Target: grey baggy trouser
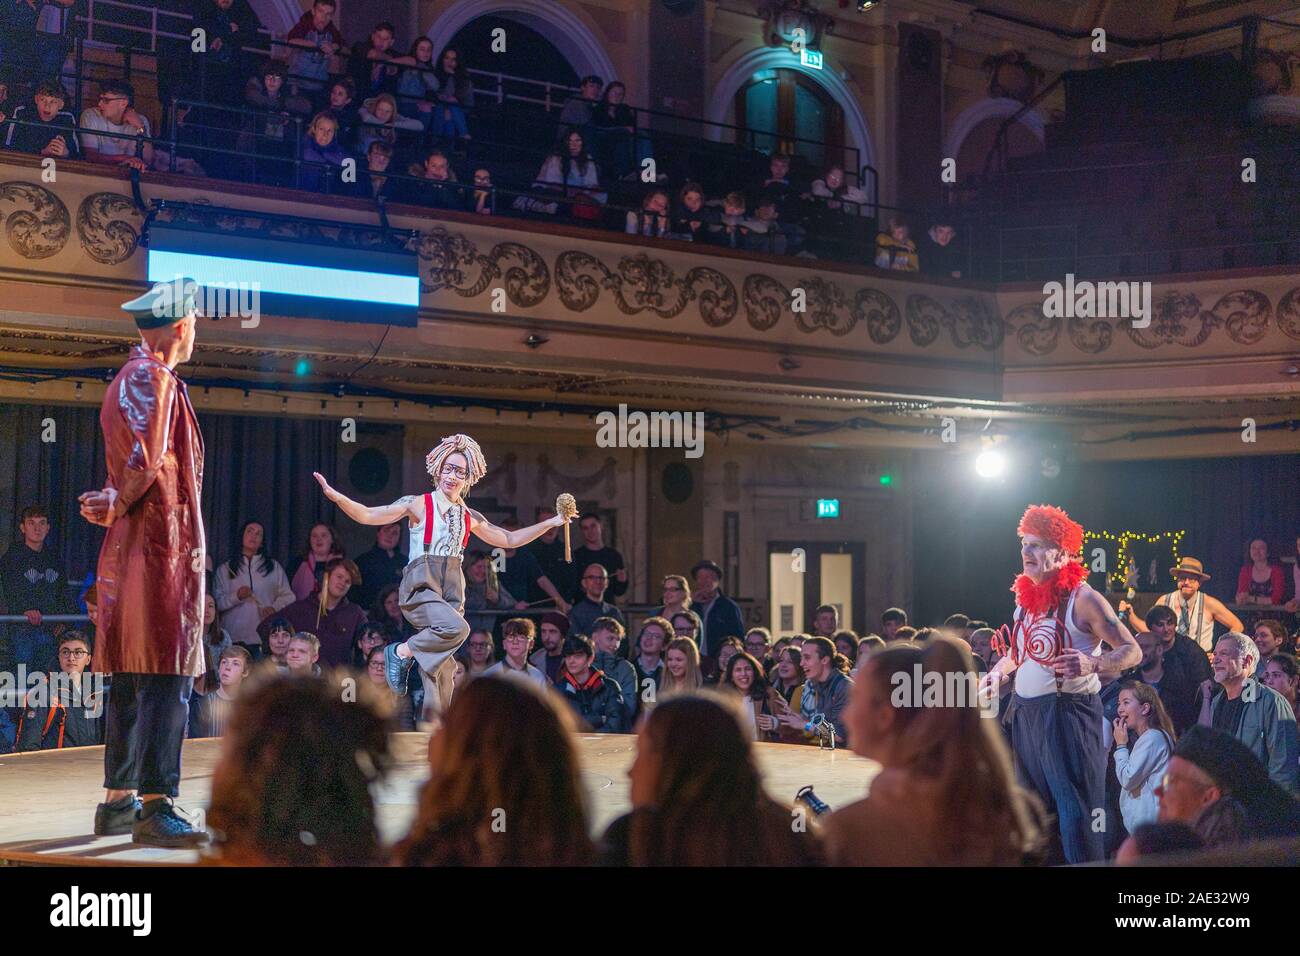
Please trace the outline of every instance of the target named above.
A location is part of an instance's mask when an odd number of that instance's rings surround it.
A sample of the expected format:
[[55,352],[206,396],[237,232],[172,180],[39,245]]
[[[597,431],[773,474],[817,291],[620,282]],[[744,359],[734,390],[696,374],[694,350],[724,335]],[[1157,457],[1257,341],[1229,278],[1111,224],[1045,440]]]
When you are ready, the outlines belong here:
[[451,700],[455,665],[453,656],[468,637],[471,629],[461,613],[464,602],[464,580],[459,556],[426,555],[417,555],[404,569],[399,591],[399,603],[405,618],[417,631],[406,641],[421,672],[425,695],[424,718],[429,719],[444,713]]

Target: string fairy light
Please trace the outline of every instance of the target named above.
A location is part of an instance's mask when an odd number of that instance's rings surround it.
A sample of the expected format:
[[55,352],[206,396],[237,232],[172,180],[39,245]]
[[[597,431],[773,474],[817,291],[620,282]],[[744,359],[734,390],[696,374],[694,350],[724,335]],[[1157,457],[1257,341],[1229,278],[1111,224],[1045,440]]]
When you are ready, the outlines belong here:
[[1168,541],[1173,557],[1173,566],[1179,566],[1179,548],[1186,530],[1173,530],[1149,533],[1131,530],[1116,531],[1086,531],[1084,537],[1085,547],[1091,542],[1111,542],[1115,547],[1116,565],[1106,573],[1114,585],[1121,586],[1125,583],[1131,558],[1131,547],[1134,543],[1155,544]]

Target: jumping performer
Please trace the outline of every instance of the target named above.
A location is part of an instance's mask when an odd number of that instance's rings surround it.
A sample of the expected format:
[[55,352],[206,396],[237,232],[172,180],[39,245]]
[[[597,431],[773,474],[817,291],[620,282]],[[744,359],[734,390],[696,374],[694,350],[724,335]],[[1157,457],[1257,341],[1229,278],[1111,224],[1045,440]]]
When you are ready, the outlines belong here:
[[121,306],[133,317],[142,339],[107,389],[100,412],[107,468],[107,487],[79,496],[81,514],[90,522],[107,528],[97,564],[98,615],[96,653],[98,668],[112,674],[105,720],[105,800],[96,810],[94,828],[96,835],[133,834],[133,842],[178,848],[206,842],[208,835],[179,814],[174,807],[180,780],[181,757],[193,680],[204,673],[203,645],[205,542],[200,503],[204,449],[196,415],[175,367],[191,358],[195,336],[195,281],[178,279],[175,283],[158,283],[150,292]]
[[1058,818],[1063,852],[1069,864],[1104,859],[1106,827],[1118,822],[1105,820],[1106,727],[1099,693],[1103,677],[1112,678],[1140,663],[1142,651],[1103,596],[1086,584],[1087,571],[1077,559],[1083,544],[1083,528],[1060,509],[1045,504],[1029,507],[1019,523],[1023,572],[1015,580],[1016,609],[1010,640],[1004,641],[1003,656],[984,677],[984,692],[995,696],[1006,679],[1015,672],[1015,692],[1012,704],[1012,745],[1021,778]]
[[486,474],[486,465],[479,444],[464,434],[446,436],[426,457],[426,466],[436,490],[422,495],[408,495],[386,506],[366,507],[331,487],[322,475],[314,473],[327,498],[357,522],[378,527],[409,518],[410,561],[404,570],[399,591],[399,607],[417,632],[405,641],[385,648],[386,677],[397,694],[406,694],[408,669],[417,662],[425,689],[425,718],[432,719],[444,712],[451,699],[455,653],[471,632],[462,614],[464,589],[461,559],[471,533],[492,547],[518,548],[543,535],[549,528],[564,526],[569,519],[558,515],[526,528],[506,532],[463,503],[465,493]]

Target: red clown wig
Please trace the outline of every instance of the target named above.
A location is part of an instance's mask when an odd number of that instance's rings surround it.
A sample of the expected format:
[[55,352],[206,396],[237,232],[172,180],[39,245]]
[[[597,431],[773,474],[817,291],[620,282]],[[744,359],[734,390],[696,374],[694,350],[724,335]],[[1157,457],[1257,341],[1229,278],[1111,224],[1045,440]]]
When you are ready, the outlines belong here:
[[1071,556],[1077,556],[1082,550],[1084,530],[1080,524],[1071,519],[1064,510],[1050,505],[1033,505],[1026,510],[1020,521],[1017,529],[1020,536],[1033,535],[1051,542]]

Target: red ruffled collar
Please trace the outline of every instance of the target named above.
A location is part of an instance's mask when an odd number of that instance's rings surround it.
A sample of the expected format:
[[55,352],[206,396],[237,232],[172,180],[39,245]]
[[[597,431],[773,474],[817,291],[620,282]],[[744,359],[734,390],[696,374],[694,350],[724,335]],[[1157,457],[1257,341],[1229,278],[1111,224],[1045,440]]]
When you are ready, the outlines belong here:
[[1028,614],[1041,615],[1055,611],[1066,596],[1081,585],[1087,579],[1088,571],[1079,561],[1071,560],[1051,577],[1041,583],[1037,583],[1023,573],[1017,576],[1011,589],[1016,595],[1016,604]]

